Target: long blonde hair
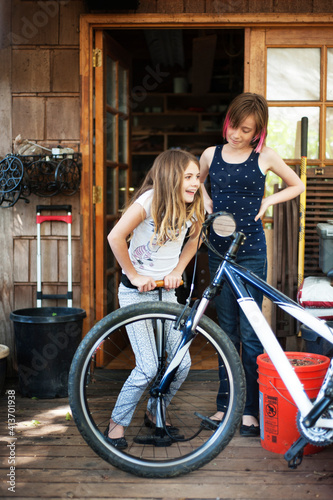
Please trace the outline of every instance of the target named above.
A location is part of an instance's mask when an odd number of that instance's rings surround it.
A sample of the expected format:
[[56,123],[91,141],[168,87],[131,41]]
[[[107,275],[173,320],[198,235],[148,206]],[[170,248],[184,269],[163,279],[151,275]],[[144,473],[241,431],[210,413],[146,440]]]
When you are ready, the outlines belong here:
[[194,227],[193,223],[197,221],[201,225],[204,220],[204,207],[201,186],[195,194],[193,202],[189,204],[184,201],[182,189],[183,185],[184,173],[190,162],[193,162],[200,168],[198,159],[190,153],[183,150],[174,149],[172,150],[167,150],[157,156],[151,168],[147,174],[141,186],[132,199],[131,204],[135,202],[139,196],[153,188],[153,195],[151,213],[154,223],[155,229],[156,243],[160,245],[164,244],[167,239],[174,240],[178,239],[181,228],[186,227],[186,221],[192,222],[192,226],[190,230],[190,234],[194,231]]

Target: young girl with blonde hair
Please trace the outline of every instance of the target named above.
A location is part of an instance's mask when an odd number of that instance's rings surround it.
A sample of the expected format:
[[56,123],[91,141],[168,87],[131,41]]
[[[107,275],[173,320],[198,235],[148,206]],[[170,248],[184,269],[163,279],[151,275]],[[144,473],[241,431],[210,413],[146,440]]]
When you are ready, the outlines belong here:
[[[119,289],[119,303],[121,307],[140,302],[160,300],[156,287],[156,280],[164,280],[163,301],[177,302],[175,290],[180,286],[183,272],[196,252],[201,226],[204,219],[203,197],[200,185],[199,161],[190,153],[180,150],[167,150],[158,156],[128,208],[108,236],[108,241],[113,252],[122,269],[122,277]],[[149,383],[156,375],[158,363],[153,326],[137,322],[135,328],[127,327],[127,333],[135,355],[136,365],[124,385],[119,395],[108,426],[105,432],[105,439],[115,447],[126,448],[127,444],[124,432],[131,420],[137,403]],[[190,357],[187,353],[180,366],[177,378],[170,387],[169,401],[185,379],[190,367]],[[151,399],[144,417],[145,426],[155,427],[155,411]],[[180,340],[178,332],[174,331],[168,339],[166,349],[169,354],[175,351]],[[183,247],[186,233],[189,237]],[[170,431],[176,432],[175,428],[170,427]],[[129,248],[127,241],[130,235]]]

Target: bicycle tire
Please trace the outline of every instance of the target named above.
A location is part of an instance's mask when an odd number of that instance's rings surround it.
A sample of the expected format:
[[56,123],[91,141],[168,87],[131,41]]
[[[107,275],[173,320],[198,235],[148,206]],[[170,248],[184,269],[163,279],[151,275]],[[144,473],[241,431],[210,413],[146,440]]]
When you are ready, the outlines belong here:
[[[196,470],[209,462],[225,448],[233,436],[241,420],[245,402],[245,378],[240,358],[233,344],[224,332],[209,317],[203,316],[197,328],[198,333],[191,344],[191,366],[186,379],[169,404],[166,411],[166,420],[179,429],[179,433],[186,439],[191,436],[196,429],[203,427],[199,435],[190,441],[176,441],[170,446],[156,448],[151,445],[139,445],[134,443],[133,439],[153,432],[144,426],[143,418],[149,396],[149,386],[137,404],[135,412],[130,424],[125,430],[125,436],[128,442],[128,449],[120,450],[107,443],[102,434],[108,424],[116,398],[134,364],[130,358],[132,354],[128,346],[124,349],[124,326],[129,323],[146,320],[163,320],[172,326],[184,309],[178,304],[158,302],[149,302],[122,308],[108,315],[94,326],[82,341],[73,359],[69,376],[69,400],[74,420],[81,434],[89,446],[103,459],[118,468],[138,476],[149,478],[160,478],[175,477]],[[216,413],[216,397],[219,385],[217,354],[224,363],[229,384],[228,404],[223,422],[214,430],[207,429],[195,412],[208,416]],[[122,356],[125,361],[126,369],[115,369]],[[203,366],[203,355],[208,358]],[[125,357],[125,350],[129,351],[129,355]],[[211,366],[206,365],[210,359]]]

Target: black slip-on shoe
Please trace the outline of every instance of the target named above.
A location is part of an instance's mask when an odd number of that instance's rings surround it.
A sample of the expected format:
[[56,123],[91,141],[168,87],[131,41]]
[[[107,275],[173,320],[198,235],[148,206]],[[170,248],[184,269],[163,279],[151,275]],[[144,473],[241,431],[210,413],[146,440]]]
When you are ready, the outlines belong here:
[[104,436],[107,443],[110,444],[116,448],[120,449],[124,449],[128,447],[128,444],[125,438],[126,437],[115,438],[111,438],[108,436],[109,428],[109,424],[104,432]]
[[259,426],[255,426],[252,424],[251,426],[243,425],[241,425],[240,430],[240,434],[241,436],[250,437],[256,437],[260,435],[260,428]]

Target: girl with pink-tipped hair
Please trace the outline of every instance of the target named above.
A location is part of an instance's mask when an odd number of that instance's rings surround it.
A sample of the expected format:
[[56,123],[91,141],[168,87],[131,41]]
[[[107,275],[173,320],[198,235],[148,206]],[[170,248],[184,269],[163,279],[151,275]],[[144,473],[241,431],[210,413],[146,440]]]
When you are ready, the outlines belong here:
[[[233,100],[228,108],[223,127],[223,134],[226,144],[206,148],[200,159],[200,179],[203,184],[209,174],[211,197],[202,183],[206,211],[210,213],[220,211],[232,213],[237,223],[237,229],[246,235],[245,243],[238,252],[237,262],[264,279],[267,272],[267,257],[265,235],[261,219],[269,207],[294,198],[304,191],[304,184],[297,175],[282,159],[275,151],[265,145],[268,122],[268,107],[266,99],[260,95],[252,93],[242,93]],[[221,293],[215,300],[216,310],[220,326],[229,336],[241,354],[246,380],[246,402],[240,432],[241,436],[256,436],[260,434],[258,418],[259,408],[259,389],[257,381],[257,356],[262,353],[262,347],[247,319],[239,309],[238,305],[229,288],[226,284]],[[224,415],[229,388],[225,386],[224,367],[219,369],[220,387],[217,397],[217,411],[210,419],[216,421],[221,421]],[[264,198],[265,178],[268,171],[272,171],[284,181],[286,187],[280,191]],[[213,231],[209,238],[212,244],[220,254],[224,254],[230,245],[230,240],[217,237]],[[209,267],[212,278],[221,260],[215,253],[209,250]],[[261,308],[263,297],[261,293],[248,287],[252,295]]]

